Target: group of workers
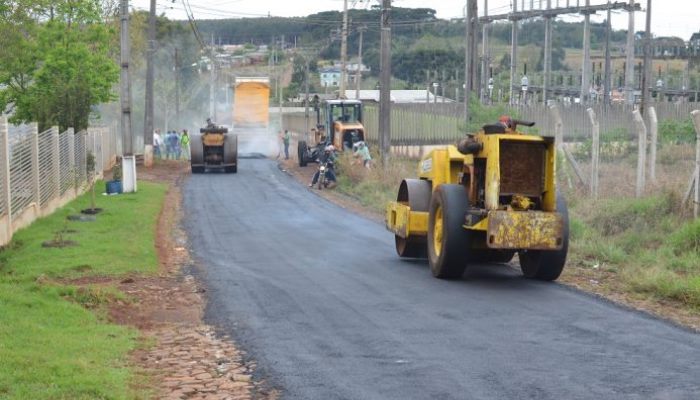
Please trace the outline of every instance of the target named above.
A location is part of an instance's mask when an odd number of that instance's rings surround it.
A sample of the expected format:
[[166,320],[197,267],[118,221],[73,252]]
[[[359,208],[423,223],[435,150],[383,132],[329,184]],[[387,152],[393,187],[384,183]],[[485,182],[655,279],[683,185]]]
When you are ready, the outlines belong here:
[[179,134],[176,130],[170,130],[162,137],[159,129],[156,129],[153,136],[153,151],[154,157],[158,158],[178,160],[182,159],[189,160],[190,154],[190,138],[187,130],[183,129]]

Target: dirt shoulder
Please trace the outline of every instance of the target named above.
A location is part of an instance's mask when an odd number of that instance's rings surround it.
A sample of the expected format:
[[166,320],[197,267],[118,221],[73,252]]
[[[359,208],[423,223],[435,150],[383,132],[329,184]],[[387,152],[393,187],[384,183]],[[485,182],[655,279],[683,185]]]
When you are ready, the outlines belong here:
[[[700,313],[690,310],[685,306],[677,302],[646,297],[626,290],[616,278],[614,273],[608,272],[601,268],[583,268],[579,266],[569,264],[557,282],[600,297],[626,307],[651,314],[657,317],[696,331],[700,333]],[[321,191],[309,188],[318,195],[347,209],[383,224],[384,220],[384,215],[362,206],[358,200],[335,190],[325,190]],[[280,159],[279,165],[281,169],[302,183],[308,184],[317,169],[316,164],[310,164],[306,167],[300,167],[294,159],[286,160]],[[517,257],[510,264],[511,268],[519,269]]]

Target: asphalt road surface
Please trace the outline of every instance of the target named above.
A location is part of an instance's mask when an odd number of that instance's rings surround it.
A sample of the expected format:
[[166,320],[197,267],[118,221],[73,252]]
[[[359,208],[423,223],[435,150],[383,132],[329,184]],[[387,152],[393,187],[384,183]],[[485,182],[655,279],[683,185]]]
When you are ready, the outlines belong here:
[[536,282],[522,278],[518,271],[503,265],[478,266],[460,281],[444,281],[431,278],[426,262],[401,261],[395,254],[392,235],[381,226],[325,201],[278,169],[275,161],[241,159],[238,174],[206,174],[189,177],[184,192],[187,228],[195,257],[202,267],[209,298],[206,319],[232,335],[256,362],[260,372],[290,399],[700,399],[700,336],[651,317],[619,307],[555,283]]

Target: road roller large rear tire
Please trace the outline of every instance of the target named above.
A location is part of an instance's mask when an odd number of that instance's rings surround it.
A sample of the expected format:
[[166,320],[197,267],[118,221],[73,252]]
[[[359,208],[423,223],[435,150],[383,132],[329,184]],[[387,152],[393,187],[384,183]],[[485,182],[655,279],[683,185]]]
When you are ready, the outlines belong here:
[[226,134],[224,141],[224,165],[227,166],[223,169],[227,173],[237,173],[237,160],[238,136],[233,134]]
[[443,184],[434,190],[430,203],[427,240],[428,256],[431,271],[434,277],[442,279],[456,279],[461,277],[465,270],[469,255],[470,241],[469,231],[463,228],[465,215],[469,206],[468,194],[462,185],[450,184]]
[[[397,202],[408,205],[412,211],[417,211],[428,212],[432,188],[430,182],[426,180],[412,179],[404,179],[401,183],[397,197]],[[406,239],[395,234],[395,242],[397,254],[401,257],[406,258],[423,258],[427,257],[427,244],[425,236],[410,236]]]
[[560,275],[565,265],[568,251],[569,237],[569,222],[568,211],[565,199],[559,193],[557,196],[557,212],[563,215],[564,221],[564,226],[562,234],[562,247],[560,250],[548,251],[539,250],[521,251],[519,255],[521,270],[526,278],[548,281],[556,280]]
[[201,135],[193,134],[190,138],[190,161],[191,165],[192,173],[203,173],[205,169],[204,162],[203,146],[202,139]]

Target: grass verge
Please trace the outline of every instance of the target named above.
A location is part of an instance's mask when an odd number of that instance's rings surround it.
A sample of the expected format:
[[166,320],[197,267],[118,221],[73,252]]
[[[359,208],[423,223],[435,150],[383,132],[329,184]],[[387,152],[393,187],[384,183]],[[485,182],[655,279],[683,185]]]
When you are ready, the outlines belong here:
[[[130,389],[135,373],[125,365],[128,352],[137,346],[138,331],[109,323],[104,316],[104,304],[122,296],[114,287],[99,285],[78,286],[58,283],[104,276],[117,276],[133,273],[155,273],[158,267],[154,233],[167,186],[140,181],[138,193],[98,198],[98,206],[105,209],[94,222],[66,222],[66,216],[89,206],[89,195],[82,196],[50,216],[17,233],[11,244],[0,252],[0,374],[0,399],[117,399],[143,397]],[[64,238],[76,242],[76,246],[60,248],[43,248],[42,243],[56,238],[59,231]]]
[[666,192],[639,199],[620,198],[588,203],[575,204],[571,207],[572,221],[571,237],[572,243],[569,263],[585,269],[601,269],[613,274],[623,289],[641,296],[678,302],[695,311],[700,311],[700,221],[687,220],[679,207],[680,197],[676,192]]

